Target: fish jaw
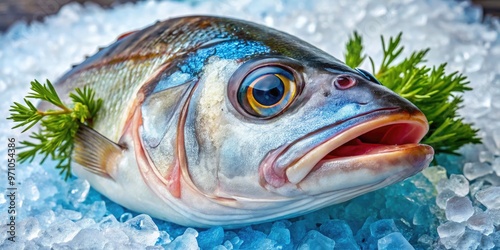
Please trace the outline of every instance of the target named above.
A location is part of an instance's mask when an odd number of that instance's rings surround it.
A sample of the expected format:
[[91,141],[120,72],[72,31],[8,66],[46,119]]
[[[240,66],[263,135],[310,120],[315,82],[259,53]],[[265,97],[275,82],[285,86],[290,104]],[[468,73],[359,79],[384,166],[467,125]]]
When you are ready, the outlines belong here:
[[[429,165],[434,153],[431,146],[420,144],[407,144],[403,145],[391,146],[377,153],[359,156],[345,157],[321,160],[306,177],[296,185],[307,194],[314,195],[331,192],[333,190],[356,189],[363,189],[365,193],[391,184],[400,181],[417,173]],[[358,195],[344,198],[347,200]]]
[[[263,161],[260,168],[261,184],[267,188],[285,195],[294,195],[298,192],[307,195],[317,195],[340,191],[357,190],[363,190],[333,203],[337,203],[359,195],[399,181],[415,174],[427,167],[433,158],[434,151],[430,146],[418,143],[428,131],[428,124],[426,118],[420,111],[411,112],[395,108],[375,111],[362,115],[357,118],[370,117],[366,121],[360,122],[335,135],[327,137],[318,144],[307,150],[289,165],[281,166],[276,163],[279,157],[294,146],[283,147],[268,155]],[[314,132],[297,141],[324,135],[328,128]],[[290,190],[290,186],[296,186],[292,194],[282,190]]]

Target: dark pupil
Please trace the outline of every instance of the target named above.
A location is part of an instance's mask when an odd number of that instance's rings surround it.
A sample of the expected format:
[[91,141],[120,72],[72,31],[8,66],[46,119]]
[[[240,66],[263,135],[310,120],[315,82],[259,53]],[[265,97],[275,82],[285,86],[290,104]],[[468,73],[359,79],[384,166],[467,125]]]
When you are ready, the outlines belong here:
[[279,102],[282,98],[284,94],[284,85],[280,78],[272,74],[261,77],[258,82],[254,84],[252,93],[256,101],[265,106],[270,106],[275,104]]

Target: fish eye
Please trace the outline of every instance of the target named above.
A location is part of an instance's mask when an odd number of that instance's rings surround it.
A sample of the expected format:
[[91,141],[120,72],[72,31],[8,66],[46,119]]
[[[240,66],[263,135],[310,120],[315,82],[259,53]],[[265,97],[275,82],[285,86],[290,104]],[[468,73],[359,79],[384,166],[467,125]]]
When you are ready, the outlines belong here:
[[237,93],[238,102],[245,111],[251,115],[261,118],[270,118],[279,114],[292,102],[296,95],[297,91],[296,81],[293,73],[288,69],[278,66],[269,65],[255,69],[246,76],[243,79]]

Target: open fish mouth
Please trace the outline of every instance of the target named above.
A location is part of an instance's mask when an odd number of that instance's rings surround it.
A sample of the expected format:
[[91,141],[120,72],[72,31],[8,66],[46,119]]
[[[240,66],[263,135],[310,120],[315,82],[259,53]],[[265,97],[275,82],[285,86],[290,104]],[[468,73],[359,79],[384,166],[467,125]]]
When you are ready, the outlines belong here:
[[[426,118],[422,113],[418,113],[411,115],[407,113],[398,113],[380,117],[373,119],[350,128],[334,137],[323,142],[308,152],[296,162],[286,169],[286,176],[289,182],[296,184],[303,180],[310,172],[318,169],[325,165],[331,164],[335,162],[344,162],[348,161],[353,162],[369,156],[374,160],[372,156],[386,157],[388,165],[394,160],[393,157],[398,157],[409,158],[400,153],[402,152],[413,156],[410,163],[416,168],[421,170],[427,161],[427,155],[433,155],[432,147],[418,143],[424,137],[428,129]],[[354,171],[357,164],[353,164],[348,170]],[[366,165],[365,168],[375,170],[370,165]],[[423,159],[418,158],[422,155]]]
[[[387,109],[359,116],[358,118],[371,117],[366,121],[356,124],[333,136],[329,136],[317,143],[295,160],[285,166],[278,166],[276,161],[279,156],[275,158],[274,164],[268,164],[267,174],[264,168],[264,177],[268,183],[279,189],[279,185],[272,185],[281,182],[274,181],[279,177],[283,183],[289,183],[295,185],[308,194],[316,194],[368,185],[382,182],[388,185],[413,175],[429,165],[434,153],[432,147],[419,143],[428,131],[428,124],[424,115],[418,111],[411,113],[398,109]],[[325,130],[302,139],[303,141],[310,140],[316,136],[324,136]],[[292,146],[283,150],[277,154],[282,155],[293,148]]]

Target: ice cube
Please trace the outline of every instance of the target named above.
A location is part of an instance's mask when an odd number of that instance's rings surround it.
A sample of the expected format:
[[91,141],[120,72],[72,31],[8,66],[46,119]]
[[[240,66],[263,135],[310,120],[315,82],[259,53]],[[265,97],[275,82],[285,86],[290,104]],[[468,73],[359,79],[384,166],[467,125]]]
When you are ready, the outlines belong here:
[[113,227],[117,227],[120,225],[117,220],[114,216],[115,215],[109,215],[105,217],[98,223],[98,224],[101,229],[111,228]]
[[245,242],[242,239],[237,236],[233,236],[235,237],[229,238],[229,240],[225,242],[225,246],[230,244],[226,244],[226,242],[229,242],[233,248],[234,249],[240,249],[241,245]]
[[31,180],[26,180],[28,181],[23,182],[23,186],[22,184],[20,188],[20,192],[24,197],[25,199],[33,201],[37,201],[40,197],[40,193],[37,187],[37,184]]
[[324,235],[334,240],[336,248],[343,249],[359,249],[359,248],[355,240],[351,229],[349,225],[345,221],[341,220],[330,220],[320,226],[320,232]]
[[493,186],[500,186],[500,176],[498,176],[495,174],[491,174],[487,175],[481,178],[486,182],[492,185]]
[[429,181],[435,185],[441,180],[447,178],[446,171],[446,170],[444,167],[440,166],[433,166],[435,167],[431,167],[425,168],[422,172],[422,173]]
[[66,209],[62,209],[62,211],[60,211],[60,215],[64,216],[64,217],[73,221],[76,221],[81,219],[82,218],[82,214],[78,211]]
[[490,186],[489,185],[485,184],[485,180],[481,179],[477,179],[479,180],[476,180],[470,184],[470,195],[471,197],[475,197],[476,193],[481,190],[486,188]]
[[71,186],[68,192],[68,199],[72,204],[74,206],[78,206],[78,202],[79,203],[83,202],[86,199],[90,189],[90,185],[88,181],[84,179],[75,179],[71,184]]
[[104,248],[104,245],[109,241],[104,236],[100,230],[93,228],[84,228],[77,233],[72,240],[63,245],[67,246],[70,249],[100,249]]
[[96,223],[93,219],[88,218],[84,218],[82,219],[77,221],[74,223],[78,226],[76,227],[83,228],[91,227],[97,224]]
[[457,249],[477,249],[477,248],[480,244],[482,236],[483,235],[479,232],[470,230],[466,230],[466,232],[462,235],[457,243]]
[[494,242],[493,241],[489,236],[483,235],[481,239],[481,242],[478,248],[478,249],[485,250],[493,249],[495,246]]
[[165,247],[165,249],[174,250],[178,249],[193,250],[198,250],[199,248],[196,238],[197,236],[198,238],[198,233],[195,229],[191,228],[187,228],[183,234],[177,237],[169,244]]
[[457,249],[457,245],[459,240],[460,240],[460,236],[451,236],[449,237],[440,238],[439,240],[440,244],[441,244],[447,249]]
[[275,241],[280,245],[286,245],[290,244],[291,240],[290,232],[286,227],[285,223],[281,222],[283,221],[279,221],[274,223],[268,236],[268,238]]
[[396,250],[394,249],[403,250],[414,250],[414,248],[402,234],[398,232],[394,232],[389,234],[378,240],[378,249],[381,250]]
[[477,212],[473,215],[467,220],[468,226],[471,229],[479,232],[485,235],[489,235],[490,234],[494,231],[494,227],[493,222],[489,216],[489,215],[481,211],[482,212]]
[[[164,230],[160,231],[160,235],[159,238],[155,244],[157,245],[164,246],[172,242],[172,240],[169,233],[166,231],[162,231]],[[201,238],[197,239],[200,240]]]
[[54,211],[50,210],[46,210],[42,212],[38,215],[38,220],[41,225],[45,225],[48,226],[52,224],[56,219]]
[[483,163],[492,163],[494,159],[494,154],[492,152],[486,151],[481,151],[479,154],[479,161]]
[[447,222],[437,227],[437,231],[440,238],[444,238],[454,236],[461,236],[465,231],[465,225],[462,223],[455,222],[451,221],[447,221]]
[[487,209],[486,212],[491,220],[493,224],[493,225],[498,226],[500,225],[500,209]]
[[74,238],[74,236],[81,230],[73,221],[66,219],[62,219],[57,221],[51,225],[45,230],[41,234],[36,240],[38,239],[40,243],[46,246],[51,246],[56,243],[60,243],[67,242]]
[[461,196],[466,196],[469,192],[469,183],[467,179],[462,175],[451,174],[449,179],[443,179],[439,181],[437,186],[436,187],[439,193],[445,190],[446,189],[452,190],[456,195]]
[[130,239],[120,226],[115,226],[117,227],[111,227],[102,229],[102,234],[106,239],[109,242],[114,242],[122,244],[125,244],[130,242]]
[[307,234],[302,241],[303,242],[299,245],[298,250],[310,250],[329,249],[334,249],[335,245],[335,241],[325,236],[319,232],[315,230],[310,230]]
[[[147,245],[154,245],[158,238],[160,234],[157,226],[149,215],[144,214],[140,214],[124,223],[124,231],[130,238],[134,242],[135,242]],[[197,237],[197,231],[196,234]]]
[[197,239],[199,247],[203,249],[207,249],[214,246],[220,245],[223,243],[224,237],[224,231],[222,227],[213,227],[209,229],[208,230],[199,232]]
[[306,235],[307,231],[306,224],[308,223],[304,220],[299,220],[295,222],[289,227],[289,228],[291,236],[291,239],[294,239],[294,243],[299,243],[296,241],[298,241],[303,238]]
[[100,221],[106,213],[107,212],[106,208],[106,204],[105,201],[101,200],[98,200],[93,203],[88,211],[85,215],[85,217],[90,218],[96,221]]
[[34,217],[28,217],[19,223],[18,228],[19,232],[18,237],[25,240],[31,240],[35,238],[40,234],[41,230],[40,224],[36,218]]
[[500,186],[494,186],[478,191],[475,196],[477,200],[487,207],[489,209],[500,209]]
[[375,222],[370,225],[370,231],[372,236],[378,239],[389,234],[390,233],[394,232],[398,232],[398,230],[395,224],[393,219],[383,219]]
[[491,173],[493,172],[492,167],[488,163],[474,162],[469,162],[464,164],[463,172],[466,178],[470,180],[473,180]]
[[[500,148],[497,147],[496,143],[492,137],[490,136],[486,136],[482,138],[482,142],[486,149],[496,155],[500,155]],[[486,108],[485,110],[487,110]],[[496,129],[498,129],[497,127]]]
[[456,196],[455,192],[451,191],[453,190],[446,189],[439,193],[438,194],[436,198],[436,204],[442,209],[446,209],[446,204],[449,199]]
[[472,203],[468,197],[462,197],[454,196],[447,201],[446,206],[445,214],[447,219],[453,221],[458,222],[462,222],[466,221],[472,216],[474,212],[474,207],[473,209]]

